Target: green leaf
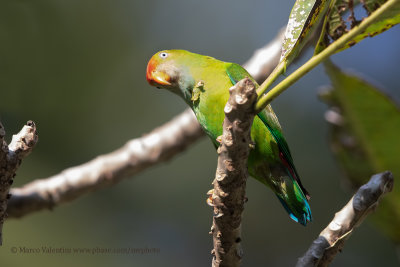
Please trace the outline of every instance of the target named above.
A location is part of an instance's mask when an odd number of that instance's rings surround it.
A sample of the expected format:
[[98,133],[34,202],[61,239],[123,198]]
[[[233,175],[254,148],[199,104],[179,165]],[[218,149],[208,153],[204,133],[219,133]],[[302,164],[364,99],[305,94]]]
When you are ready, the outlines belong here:
[[291,12],[285,34],[282,46],[282,51],[280,61],[273,71],[257,90],[259,100],[257,104],[257,108],[260,111],[265,108],[267,104],[265,103],[266,99],[264,93],[281,74],[285,73],[287,67],[298,55],[304,47],[312,38],[324,16],[329,5],[332,0],[297,0]]
[[316,31],[326,12],[331,0],[297,0],[291,12],[286,30],[282,48],[281,61],[285,60],[289,64],[300,52],[306,44],[312,37],[314,32]]
[[[324,22],[323,31],[316,47],[315,54],[317,54],[330,44],[333,41],[344,35],[351,29],[357,26],[364,18],[357,20],[354,15],[354,4],[362,5],[368,15],[368,16],[380,8],[387,0],[367,0],[361,1],[337,0],[329,9]],[[335,52],[338,52],[344,50],[354,45],[367,37],[372,37],[381,33],[387,30],[400,22],[400,0],[394,0],[395,4],[391,8],[387,10],[372,24],[364,31],[353,38],[340,49]],[[345,21],[350,21],[351,23],[350,27],[347,27]]]
[[[393,172],[395,179],[400,176],[399,154],[400,150],[400,109],[391,99],[373,86],[360,78],[341,71],[329,61],[325,63],[326,70],[332,82],[333,90],[323,96],[323,100],[331,106],[331,110],[327,113],[328,121],[332,122],[331,133],[331,148],[342,168],[354,185],[358,186],[367,181],[372,174],[388,170]],[[393,240],[400,243],[400,183],[395,183],[394,191],[385,198],[374,216],[374,220],[387,235]]]

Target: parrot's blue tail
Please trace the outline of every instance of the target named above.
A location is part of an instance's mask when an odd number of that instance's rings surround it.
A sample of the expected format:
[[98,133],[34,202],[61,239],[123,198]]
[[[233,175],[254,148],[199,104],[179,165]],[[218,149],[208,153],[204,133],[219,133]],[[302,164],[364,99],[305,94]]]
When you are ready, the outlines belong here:
[[[296,181],[291,180],[291,188],[287,182],[286,185],[286,195],[276,194],[279,200],[282,204],[285,209],[293,220],[306,227],[307,221],[312,221],[311,209],[306,198]],[[289,179],[292,180],[288,177]]]

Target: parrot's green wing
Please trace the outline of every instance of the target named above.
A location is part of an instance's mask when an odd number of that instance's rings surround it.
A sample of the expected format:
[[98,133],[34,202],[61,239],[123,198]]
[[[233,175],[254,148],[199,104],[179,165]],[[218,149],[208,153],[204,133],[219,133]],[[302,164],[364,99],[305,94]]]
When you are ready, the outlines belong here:
[[296,181],[299,185],[307,199],[311,198],[307,190],[303,186],[293,162],[293,161],[288,145],[282,134],[282,131],[280,127],[273,127],[274,123],[270,123],[271,119],[267,119],[273,117],[277,118],[273,112],[272,114],[265,109],[257,115],[263,122],[265,124],[277,143],[280,150],[282,154],[280,157],[283,162],[287,167],[292,176]]
[[[277,143],[281,153],[280,157],[283,162],[286,166],[291,174],[292,178],[296,180],[303,192],[305,196],[309,199],[309,194],[303,186],[300,181],[299,176],[295,167],[293,161],[288,145],[282,134],[282,129],[277,118],[269,104],[264,110],[257,114],[259,118],[264,124],[268,129]],[[233,85],[239,81],[247,77],[251,79],[258,88],[257,83],[245,69],[239,65],[231,62],[226,71]]]
[[[280,125],[276,116],[269,105],[257,115],[265,125],[271,133],[284,155],[287,159],[290,165],[294,167],[293,161],[291,155],[288,145],[282,134],[282,129]],[[258,88],[258,85],[251,76],[244,68],[237,64],[231,63],[227,69],[227,73],[233,85],[244,78],[249,77],[254,83]]]

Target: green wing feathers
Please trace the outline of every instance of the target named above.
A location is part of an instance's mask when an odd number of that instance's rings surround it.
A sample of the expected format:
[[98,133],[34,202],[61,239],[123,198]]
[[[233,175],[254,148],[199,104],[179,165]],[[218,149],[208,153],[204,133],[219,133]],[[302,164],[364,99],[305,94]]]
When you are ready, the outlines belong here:
[[247,77],[251,79],[256,86],[257,88],[258,86],[258,84],[257,83],[247,71],[241,66],[235,63],[225,63],[228,64],[226,71],[233,85],[237,83],[239,81]]
[[[264,110],[257,115],[263,122],[270,132],[276,141],[281,152],[280,158],[286,166],[292,177],[292,178],[296,180],[308,201],[310,199],[310,195],[301,183],[299,176],[295,167],[293,161],[288,145],[282,134],[282,130],[277,119],[274,113],[271,116],[271,112]],[[276,118],[277,125],[273,126],[274,124],[269,122],[273,120],[271,117],[274,117]]]

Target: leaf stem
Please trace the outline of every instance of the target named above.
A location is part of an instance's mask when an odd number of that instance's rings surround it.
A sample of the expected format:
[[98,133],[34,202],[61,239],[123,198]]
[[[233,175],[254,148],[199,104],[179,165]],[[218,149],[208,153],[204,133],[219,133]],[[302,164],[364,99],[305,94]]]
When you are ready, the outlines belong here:
[[261,97],[264,93],[269,87],[280,75],[284,73],[285,69],[285,61],[281,61],[275,68],[273,71],[262,84],[261,84],[257,90],[258,99],[262,98]]
[[[303,65],[278,84],[267,93],[264,95],[260,96],[258,101],[255,107],[255,112],[257,113],[264,109],[269,103],[293,84],[315,67],[323,61],[332,55],[338,50],[340,49],[350,41],[367,29],[367,27],[376,21],[379,17],[396,4],[398,4],[399,0],[389,0],[385,3],[368,17],[363,20],[359,25],[355,27],[338,39],[331,44],[325,49],[318,54],[312,57]],[[262,84],[263,85],[266,83],[268,79]]]

